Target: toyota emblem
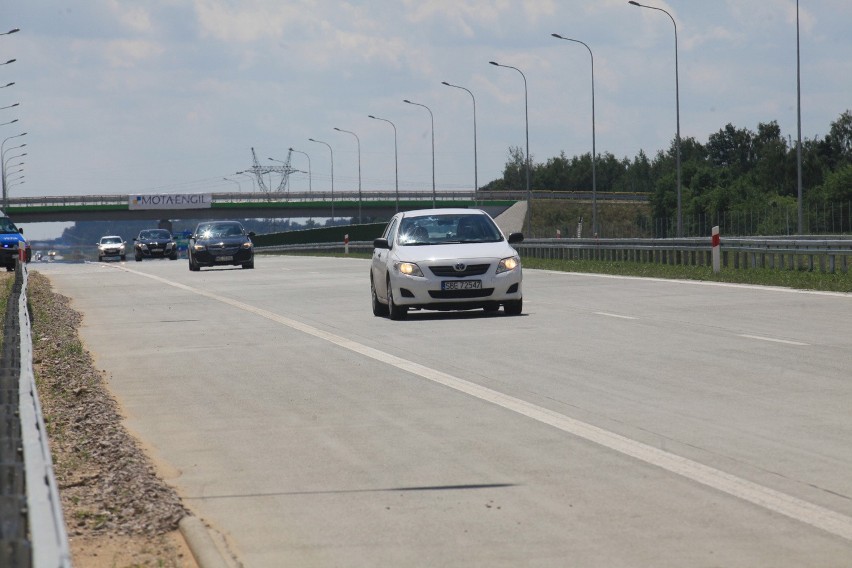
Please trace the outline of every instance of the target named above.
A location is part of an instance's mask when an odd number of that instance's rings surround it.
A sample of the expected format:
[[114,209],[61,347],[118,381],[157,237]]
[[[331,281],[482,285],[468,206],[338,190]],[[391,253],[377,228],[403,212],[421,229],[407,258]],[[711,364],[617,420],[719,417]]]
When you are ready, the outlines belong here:
[[466,267],[467,266],[463,263],[456,263],[454,267],[455,271],[460,272],[461,272],[465,271]]

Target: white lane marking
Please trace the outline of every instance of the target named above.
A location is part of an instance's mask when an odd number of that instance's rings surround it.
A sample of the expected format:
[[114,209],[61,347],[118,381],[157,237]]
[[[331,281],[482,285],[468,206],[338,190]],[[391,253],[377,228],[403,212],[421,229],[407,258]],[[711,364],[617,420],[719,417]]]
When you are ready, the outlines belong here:
[[768,337],[754,335],[744,334],[739,334],[740,337],[758,340],[778,343],[797,346],[809,346],[809,344],[801,342]]
[[604,312],[593,312],[597,315],[599,315],[609,317],[630,320],[634,320],[638,318],[630,316],[629,316],[610,313]]
[[682,279],[669,279],[652,277],[630,276],[608,274],[567,272],[543,269],[524,268],[525,271],[533,271],[552,275],[575,276],[593,278],[629,280],[674,284],[719,287],[736,288],[785,293],[828,296],[850,298],[852,294],[844,292],[837,292],[788,288],[779,286],[771,286],[718,282]]
[[565,432],[660,468],[756,505],[848,540],[852,542],[852,517],[834,511],[637,441],[474,383],[367,346],[298,321],[222,296],[121,266],[117,266],[122,270],[195,294],[215,300],[281,324],[375,360],[522,415]]

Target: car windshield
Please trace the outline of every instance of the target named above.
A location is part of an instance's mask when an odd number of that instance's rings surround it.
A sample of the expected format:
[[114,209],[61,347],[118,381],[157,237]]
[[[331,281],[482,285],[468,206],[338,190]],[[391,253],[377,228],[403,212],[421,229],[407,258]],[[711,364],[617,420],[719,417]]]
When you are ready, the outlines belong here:
[[206,225],[199,226],[197,233],[199,238],[203,239],[218,238],[233,236],[239,236],[243,234],[241,226],[234,224],[208,224]]
[[101,244],[120,244],[123,242],[122,241],[121,237],[103,237],[101,240]]
[[16,227],[9,218],[0,218],[0,234],[19,233]]
[[402,220],[399,231],[399,243],[405,246],[414,246],[448,244],[455,243],[475,243],[498,242],[503,240],[502,234],[490,218],[482,214],[456,213],[424,216],[407,217]]
[[166,230],[148,230],[141,232],[139,238],[144,239],[170,239],[171,237],[170,233]]

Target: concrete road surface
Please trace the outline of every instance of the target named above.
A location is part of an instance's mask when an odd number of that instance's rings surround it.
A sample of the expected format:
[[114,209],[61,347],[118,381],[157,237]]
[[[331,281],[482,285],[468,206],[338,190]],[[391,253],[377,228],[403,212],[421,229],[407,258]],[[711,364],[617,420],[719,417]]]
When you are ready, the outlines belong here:
[[189,507],[226,538],[232,553],[245,567],[518,567],[685,567],[849,567],[852,555],[852,296],[765,288],[525,271],[525,315],[416,312],[398,323],[371,316],[367,260],[296,257],[258,257],[255,270],[213,269],[190,273],[184,261],[36,265],[84,316],[81,333],[127,416],[127,425],[144,443]]

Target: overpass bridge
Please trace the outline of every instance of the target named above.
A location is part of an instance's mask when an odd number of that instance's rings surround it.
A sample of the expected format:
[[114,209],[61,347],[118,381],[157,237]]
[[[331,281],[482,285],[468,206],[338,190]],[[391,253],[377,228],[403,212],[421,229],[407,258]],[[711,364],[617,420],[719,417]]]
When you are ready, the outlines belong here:
[[[8,198],[4,212],[17,223],[123,220],[165,220],[239,218],[270,218],[343,217],[369,219],[386,219],[397,211],[433,207],[433,194],[429,192],[362,192],[359,199],[359,192],[312,192],[306,193],[244,193],[240,192],[203,194],[210,197],[201,208],[133,208],[129,203],[134,196],[128,194],[104,195],[30,197]],[[479,207],[497,213],[520,201],[526,200],[526,192],[506,192],[462,191],[437,193],[434,203],[436,207]],[[592,200],[592,192],[533,192],[532,197],[536,200],[551,199]],[[597,201],[647,201],[647,194],[598,192]]]

